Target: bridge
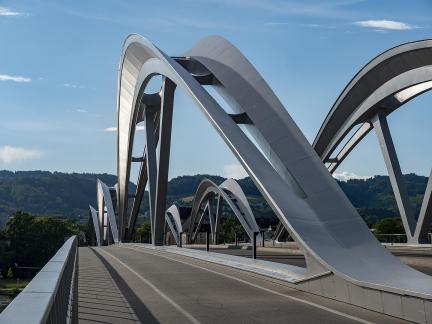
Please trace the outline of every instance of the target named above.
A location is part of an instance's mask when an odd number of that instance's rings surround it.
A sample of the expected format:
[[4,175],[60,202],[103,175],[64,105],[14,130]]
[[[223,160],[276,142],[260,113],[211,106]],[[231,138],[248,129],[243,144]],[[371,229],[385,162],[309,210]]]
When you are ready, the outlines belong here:
[[[89,217],[96,247],[77,247],[76,238],[70,238],[53,258],[1,315],[0,320],[21,323],[97,322],[101,323],[154,322],[280,322],[405,322],[432,323],[432,278],[428,269],[419,271],[407,265],[378,242],[333,178],[331,174],[372,128],[376,130],[409,243],[420,248],[425,241],[432,217],[432,181],[430,176],[419,217],[415,218],[407,197],[386,117],[411,99],[432,88],[432,40],[426,40],[401,45],[379,55],[364,67],[345,88],[325,120],[314,142],[311,146],[272,90],[240,51],[225,39],[215,36],[205,38],[182,56],[170,57],[140,35],[130,35],[124,43],[119,67],[117,185],[110,187],[98,180],[96,191],[98,207],[89,206]],[[279,232],[287,231],[295,242],[283,262],[272,252],[257,249],[257,244],[264,242],[246,197],[233,178],[219,185],[206,179],[198,187],[192,205],[184,218],[178,205],[166,207],[166,201],[173,106],[176,87],[190,96],[244,168],[280,221]],[[216,248],[222,205],[230,207],[252,242],[253,258]],[[146,188],[149,193],[151,229],[151,244],[130,243]],[[141,156],[133,156],[135,131],[139,123],[144,123],[146,141]],[[210,226],[206,249],[199,249],[196,240],[205,218]],[[140,163],[136,192],[129,192],[132,163]],[[157,76],[161,77],[160,92],[147,93],[147,84]],[[229,111],[207,89],[213,88],[230,107]],[[176,243],[170,246],[166,238],[171,235]]]

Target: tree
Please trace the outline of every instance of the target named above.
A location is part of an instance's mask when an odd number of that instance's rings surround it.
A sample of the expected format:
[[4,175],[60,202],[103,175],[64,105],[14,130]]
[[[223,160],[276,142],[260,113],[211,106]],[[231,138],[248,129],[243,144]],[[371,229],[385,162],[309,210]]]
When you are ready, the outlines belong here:
[[20,266],[43,267],[64,243],[68,237],[79,234],[79,227],[68,220],[58,219],[46,216],[42,217],[36,217],[28,213],[18,211],[7,221],[4,233],[5,237],[9,240],[9,253],[10,257],[7,264],[3,264],[2,267],[9,267],[15,263]]
[[151,225],[150,220],[146,220],[138,227],[137,227],[133,236],[134,241],[147,242],[149,242],[151,238]]
[[401,218],[385,218],[380,220],[374,225],[375,233],[378,234],[403,234],[405,233],[402,222]]
[[219,236],[221,241],[226,242],[234,242],[236,234],[238,236],[244,233],[244,230],[237,218],[233,217],[229,217],[224,220],[221,225],[220,228]]

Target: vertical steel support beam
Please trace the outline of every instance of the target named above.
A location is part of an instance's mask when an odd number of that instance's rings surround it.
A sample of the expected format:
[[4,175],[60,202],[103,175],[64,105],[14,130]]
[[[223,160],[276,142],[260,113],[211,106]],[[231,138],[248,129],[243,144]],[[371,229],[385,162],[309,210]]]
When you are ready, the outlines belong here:
[[413,210],[411,205],[409,199],[401,170],[390,132],[386,118],[386,117],[379,114],[372,118],[372,122],[380,145],[386,166],[388,170],[390,180],[397,204],[407,236],[408,243],[412,242],[414,233],[416,226],[416,221],[413,214]]
[[168,179],[170,152],[171,137],[174,94],[176,86],[170,79],[164,77],[161,100],[160,124],[159,131],[159,160],[157,172],[157,179],[155,199],[154,220],[153,231],[154,229],[153,242],[154,245],[163,245],[163,227],[165,222],[166,200]]
[[252,249],[253,247],[253,259],[256,259],[257,257],[257,238],[258,232],[253,232],[253,238],[252,242],[253,246]]
[[154,226],[155,220],[154,221],[156,196],[157,184],[157,167],[156,144],[154,131],[155,129],[154,120],[156,116],[155,112],[149,109],[145,110],[145,121],[146,143],[146,157],[147,171],[149,198],[149,203],[151,226],[151,231],[154,235]]
[[207,229],[206,234],[206,251],[209,252],[210,238],[209,232]]
[[221,194],[218,195],[216,211],[215,224],[215,242],[213,242],[215,245],[218,244],[218,237],[221,220],[223,203],[223,198]]
[[430,226],[432,222],[432,169],[431,171],[426,188],[419,216],[417,223],[416,231],[414,237],[415,241],[422,244],[428,244],[428,233]]

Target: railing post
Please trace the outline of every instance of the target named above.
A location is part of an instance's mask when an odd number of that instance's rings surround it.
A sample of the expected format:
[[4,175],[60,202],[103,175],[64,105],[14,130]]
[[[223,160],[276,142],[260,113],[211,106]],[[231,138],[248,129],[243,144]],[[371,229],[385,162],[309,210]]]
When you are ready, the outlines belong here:
[[262,243],[262,247],[265,247],[265,243],[264,236],[265,231],[261,230],[260,233],[261,231]]
[[209,232],[207,229],[206,234],[206,251],[209,252]]
[[253,243],[252,241],[253,245],[253,259],[256,259],[256,252],[257,248],[256,244],[256,240],[258,232],[253,232]]
[[179,234],[179,238],[178,247],[180,247],[181,249],[182,245],[182,236],[183,232],[180,232]]

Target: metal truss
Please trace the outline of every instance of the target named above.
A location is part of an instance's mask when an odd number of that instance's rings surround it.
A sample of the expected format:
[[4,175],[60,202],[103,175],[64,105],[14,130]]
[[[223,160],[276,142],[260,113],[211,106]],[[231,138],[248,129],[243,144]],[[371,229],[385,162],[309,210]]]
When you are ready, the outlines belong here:
[[[393,314],[393,310],[385,309],[392,298],[399,298],[408,319],[416,319],[418,307],[422,309],[422,317],[432,308],[432,278],[401,263],[398,259],[382,248],[322,162],[321,156],[327,155],[326,141],[331,141],[338,129],[342,128],[353,115],[349,107],[363,106],[368,101],[384,102],[390,81],[383,84],[382,92],[369,91],[385,79],[386,74],[378,69],[366,79],[364,88],[352,85],[353,94],[346,97],[347,88],[343,94],[351,104],[342,109],[333,109],[329,116],[338,115],[334,111],[343,112],[336,122],[328,116],[318,138],[326,139],[317,141],[314,150],[268,85],[242,54],[231,44],[223,38],[215,36],[204,38],[182,57],[170,57],[140,35],[131,35],[125,40],[120,62],[118,96],[118,210],[119,240],[123,242],[132,231],[145,187],[149,190],[153,245],[162,245],[166,215],[166,200],[174,90],[178,88],[188,95],[218,133],[251,178],[290,235],[298,244],[305,256],[307,266],[306,273],[312,280],[298,286],[305,290],[372,309],[379,307],[382,312]],[[429,68],[419,66],[419,62],[428,62],[432,58],[428,47],[414,51],[417,60],[399,60],[401,66],[409,66],[409,78],[399,77],[397,62],[388,61],[388,74],[407,86],[401,87],[401,91],[428,81],[425,77]],[[132,156],[136,124],[145,124],[146,145],[141,157]],[[140,163],[137,193],[131,197],[128,193],[131,165],[135,162]],[[214,88],[235,113],[227,113],[203,86]],[[151,79],[160,75],[163,83],[158,93],[147,93],[146,88]],[[133,199],[131,212],[129,212],[129,199]],[[364,72],[354,78],[360,80]],[[239,125],[247,129],[247,135]],[[352,103],[360,98],[358,105]],[[407,47],[416,47],[414,43]]]
[[[403,224],[409,244],[427,243],[427,233],[432,220],[432,170],[428,182],[420,211],[417,220],[409,199],[396,152],[387,122],[387,116],[415,97],[432,89],[432,40],[425,40],[405,44],[395,47],[379,55],[361,69],[346,87],[333,106],[320,129],[313,144],[316,151],[324,163],[328,163],[329,172],[333,173],[342,162],[355,147],[370,131],[374,129],[379,142]],[[346,143],[337,151],[344,139]],[[353,130],[353,135],[349,137]]]

